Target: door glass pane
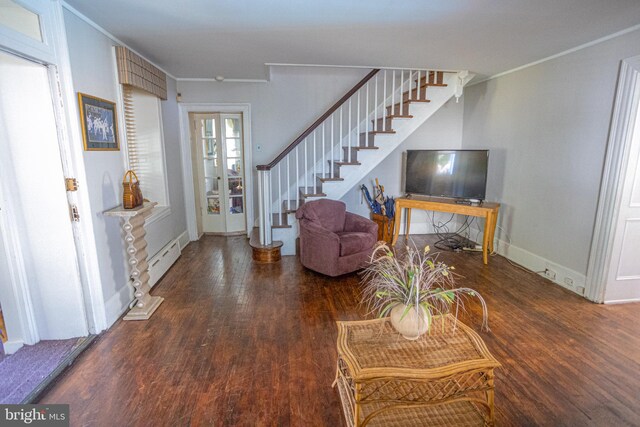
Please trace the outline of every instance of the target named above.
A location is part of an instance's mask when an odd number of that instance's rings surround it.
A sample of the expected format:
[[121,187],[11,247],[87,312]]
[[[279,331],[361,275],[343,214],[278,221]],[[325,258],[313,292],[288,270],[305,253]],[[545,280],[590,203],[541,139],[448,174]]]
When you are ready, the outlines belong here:
[[211,137],[215,138],[216,136],[215,119],[205,119],[203,120],[202,121],[202,136],[203,138],[207,138]]
[[243,175],[242,174],[242,160],[240,159],[227,159],[227,173],[229,177],[234,177]]
[[40,25],[40,17],[36,14],[26,9],[12,0],[0,0],[0,25],[4,26],[21,33],[31,38],[41,42],[43,41]]
[[232,195],[242,195],[243,193],[243,187],[242,178],[238,177],[229,177],[228,182],[229,190],[229,194]]
[[238,138],[227,138],[226,141],[227,158],[238,158],[242,157],[242,149],[241,140]]
[[217,140],[214,138],[203,138],[202,143],[203,141],[203,157],[208,158],[213,158],[217,157]]
[[219,197],[215,196],[210,196],[212,197],[207,197],[207,213],[210,215],[219,215],[220,213],[220,202]]
[[242,214],[243,212],[243,199],[240,195],[240,197],[230,197],[229,200],[229,208],[230,214]]
[[225,118],[225,132],[224,134],[226,138],[240,138],[240,119],[236,118]]

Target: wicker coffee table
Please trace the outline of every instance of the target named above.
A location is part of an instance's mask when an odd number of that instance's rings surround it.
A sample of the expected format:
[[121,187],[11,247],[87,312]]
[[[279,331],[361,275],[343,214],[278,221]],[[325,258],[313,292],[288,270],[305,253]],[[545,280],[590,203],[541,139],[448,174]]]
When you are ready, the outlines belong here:
[[449,314],[441,318],[436,316],[431,332],[415,341],[407,340],[397,333],[387,318],[365,321],[338,322],[338,366],[336,379],[346,421],[348,426],[411,426],[418,425],[441,426],[491,426],[494,422],[494,369],[500,366],[499,362],[491,355],[479,335]]

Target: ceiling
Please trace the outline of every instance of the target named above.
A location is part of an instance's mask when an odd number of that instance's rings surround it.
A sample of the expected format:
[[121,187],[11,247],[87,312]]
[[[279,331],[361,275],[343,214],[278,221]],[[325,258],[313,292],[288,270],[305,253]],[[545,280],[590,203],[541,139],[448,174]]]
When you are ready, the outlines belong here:
[[266,63],[310,64],[356,66],[415,67],[455,70],[467,69],[481,76],[490,76],[544,58],[636,25],[640,23],[640,1],[635,0],[241,0],[66,0],[67,4],[82,13],[126,44],[178,78],[212,78],[220,75],[228,79],[266,79]]

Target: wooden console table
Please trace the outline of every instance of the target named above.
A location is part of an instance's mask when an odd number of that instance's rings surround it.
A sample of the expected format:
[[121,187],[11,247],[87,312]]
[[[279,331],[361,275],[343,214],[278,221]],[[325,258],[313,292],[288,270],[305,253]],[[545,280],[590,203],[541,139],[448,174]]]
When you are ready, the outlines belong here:
[[154,202],[146,202],[141,206],[134,209],[125,209],[121,206],[105,212],[104,215],[122,218],[122,226],[127,253],[129,257],[130,275],[133,280],[134,294],[137,300],[135,305],[124,318],[124,320],[148,320],[165,298],[150,295],[149,279],[146,244],[145,237],[146,233],[144,227],[145,220],[151,213],[152,208],[158,203]]
[[502,366],[491,354],[478,334],[448,313],[443,317],[434,317],[432,331],[414,341],[403,339],[392,327],[388,318],[363,321],[338,322],[338,338],[337,342],[338,362],[336,380],[346,422],[350,427],[405,426],[493,426],[495,421],[494,396],[494,369]]
[[488,256],[493,250],[493,242],[500,204],[498,203],[487,202],[477,205],[461,204],[452,199],[448,199],[419,196],[397,198],[395,202],[395,224],[392,245],[395,245],[399,234],[401,217],[403,208],[407,209],[406,235],[409,234],[410,221],[412,208],[431,211],[451,213],[485,218],[485,223],[482,247],[483,259],[484,264],[488,264]]

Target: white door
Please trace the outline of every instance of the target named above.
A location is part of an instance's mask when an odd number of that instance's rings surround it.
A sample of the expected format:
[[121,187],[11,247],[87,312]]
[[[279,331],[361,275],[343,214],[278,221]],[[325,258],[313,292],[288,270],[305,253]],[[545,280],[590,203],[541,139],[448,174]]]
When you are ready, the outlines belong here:
[[197,187],[202,227],[202,232],[217,233],[237,233],[246,231],[245,206],[245,185],[242,125],[242,114],[193,113],[193,132],[195,143],[196,157]]
[[[0,207],[2,211],[3,241],[9,243],[5,248],[5,262],[13,272],[10,283],[0,282],[0,296],[4,310],[12,311],[7,306],[13,304],[21,311],[20,319],[4,319],[10,322],[21,322],[25,335],[31,321],[36,331],[24,337],[25,342],[40,339],[63,339],[86,335],[88,331],[76,250],[71,222],[59,145],[59,136],[53,104],[49,70],[46,66],[0,51]],[[23,307],[26,302],[32,307]]]
[[640,106],[636,106],[636,116],[626,173],[623,184],[621,201],[618,218],[616,223],[612,253],[604,299],[605,302],[615,302],[633,300],[640,300]]

